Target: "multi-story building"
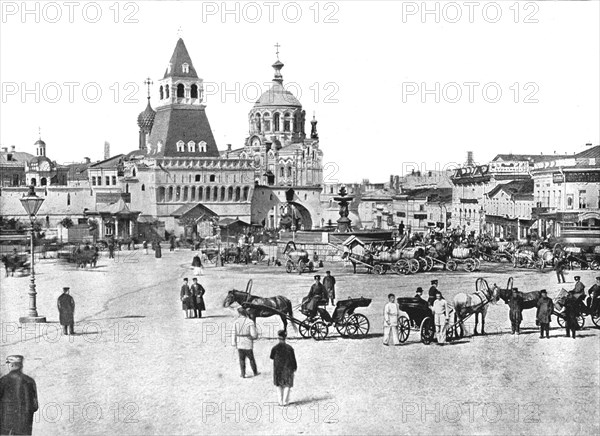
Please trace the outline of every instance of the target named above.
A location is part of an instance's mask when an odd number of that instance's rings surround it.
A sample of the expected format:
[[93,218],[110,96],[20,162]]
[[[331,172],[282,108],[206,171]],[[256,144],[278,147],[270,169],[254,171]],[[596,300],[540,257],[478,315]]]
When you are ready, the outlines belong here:
[[498,184],[488,192],[486,194],[483,202],[485,213],[485,225],[484,232],[489,234],[495,237],[507,239],[515,239],[524,238],[531,233],[531,227],[533,223],[531,212],[534,204],[533,189],[533,179],[524,179]]

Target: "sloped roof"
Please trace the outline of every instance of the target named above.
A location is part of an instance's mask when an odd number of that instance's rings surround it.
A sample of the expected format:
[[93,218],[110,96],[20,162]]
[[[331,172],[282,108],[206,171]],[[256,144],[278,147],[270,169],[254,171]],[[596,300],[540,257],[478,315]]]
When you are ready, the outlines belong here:
[[250,224],[244,221],[239,219],[228,218],[224,218],[219,220],[218,225],[221,227],[229,227],[233,225],[237,225],[250,226]]
[[75,164],[70,164],[62,166],[64,169],[65,167],[69,170],[67,176],[68,180],[87,180],[88,177],[87,170],[90,164],[86,163],[73,163]]
[[276,107],[294,107],[301,108],[302,106],[298,99],[288,90],[284,88],[283,84],[278,81],[273,81],[271,88],[263,93],[255,103],[255,107],[263,108]]
[[579,153],[575,155],[575,158],[580,159],[593,159],[591,158],[599,159],[600,157],[600,145],[598,145],[590,148]]
[[212,217],[216,217],[219,215],[213,211],[209,208],[201,203],[190,203],[184,205],[180,207],[170,214],[172,216],[176,218],[180,218],[186,216],[194,218],[201,218],[205,217],[208,218]]
[[[199,78],[194,67],[190,56],[184,43],[182,38],[179,38],[171,58],[170,63],[171,69],[167,68],[163,78],[172,77]],[[188,73],[184,73],[182,67],[183,63],[187,63],[189,67]]]
[[96,204],[96,212],[101,213],[115,215],[125,215],[138,214],[142,212],[132,211],[130,209],[121,197],[117,202],[110,204]]
[[[20,152],[14,151],[16,152],[0,152],[0,166],[5,167],[24,167],[26,162],[30,161],[35,156],[29,153],[24,152]],[[8,160],[8,155],[11,155],[11,161]]]
[[525,161],[536,162],[556,160],[556,156],[550,155],[545,155],[539,154],[541,155],[525,154],[514,154],[511,153],[507,154],[499,154],[492,160],[493,162],[500,161]]
[[488,197],[490,198],[494,196],[502,190],[508,194],[512,196],[517,195],[524,195],[533,194],[534,183],[532,179],[526,180],[518,180],[498,185],[488,192]]
[[121,158],[125,157],[122,153],[117,155],[109,158],[92,164],[88,167],[94,169],[98,168],[107,169],[111,169],[116,168]]

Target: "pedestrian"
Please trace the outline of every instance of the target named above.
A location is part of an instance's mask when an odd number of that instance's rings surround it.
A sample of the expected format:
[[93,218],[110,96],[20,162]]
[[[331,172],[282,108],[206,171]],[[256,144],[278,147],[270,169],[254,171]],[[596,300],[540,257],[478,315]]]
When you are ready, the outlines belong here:
[[403,221],[402,220],[398,226],[398,232],[401,238],[402,237],[404,236],[405,226]]
[[418,299],[424,302],[426,301],[423,297],[423,288],[421,287],[417,287],[415,296],[413,297],[416,299]]
[[436,291],[436,298],[432,305],[431,309],[434,315],[434,323],[436,328],[437,342],[438,345],[444,345],[446,341],[446,335],[447,327],[449,319],[449,311],[447,303],[445,299],[444,300],[440,291]]
[[110,259],[114,259],[114,255],[115,247],[114,243],[112,240],[108,242],[109,258]]
[[233,345],[237,348],[242,379],[246,377],[246,357],[249,360],[254,376],[258,376],[260,373],[258,372],[253,350],[253,343],[258,337],[257,329],[254,322],[249,318],[245,309],[239,306],[238,311],[238,315],[239,315],[234,324],[233,335]]
[[5,435],[32,435],[32,430],[34,413],[38,410],[38,405],[37,390],[35,380],[22,372],[24,358],[20,355],[11,355],[6,357],[6,363],[8,366],[9,373],[0,378],[0,434]]
[[520,335],[520,325],[522,321],[523,299],[522,295],[518,290],[518,288],[513,288],[511,296],[508,303],[509,307],[509,317],[511,324],[511,328],[512,334]]
[[544,337],[544,333],[546,334],[546,338],[549,338],[549,327],[551,320],[551,316],[554,309],[553,301],[547,296],[547,292],[544,288],[540,292],[541,296],[537,303],[536,319],[540,326],[540,339]]
[[297,369],[297,363],[293,347],[286,343],[287,334],[285,330],[279,330],[278,335],[279,343],[271,349],[270,357],[273,361],[273,381],[278,390],[278,402],[280,406],[285,406],[289,405],[289,401],[290,391],[293,386],[294,378],[294,374]]
[[204,301],[203,296],[205,294],[205,290],[202,285],[198,283],[197,279],[194,276],[192,285],[190,289],[192,297],[195,303],[194,312],[194,316],[198,318],[202,318],[202,311],[206,310]]
[[186,318],[190,318],[190,313],[193,317],[195,310],[195,302],[188,285],[188,278],[183,279],[184,283],[181,287],[180,294],[180,298],[182,302],[182,310],[186,310]]
[[326,271],[326,275],[323,280],[323,285],[325,288],[327,292],[328,298],[328,300],[330,300],[332,306],[335,306],[335,289],[336,279],[332,276],[330,271]]
[[161,258],[162,256],[162,250],[159,239],[158,241],[157,239],[155,242],[155,258]]
[[192,266],[194,270],[194,276],[198,276],[202,275],[202,266],[203,266],[199,255],[197,254],[193,257]]
[[175,247],[175,238],[176,237],[172,236],[170,238],[170,247],[169,251],[172,252],[174,251]]
[[573,291],[569,291],[566,299],[564,303],[564,314],[565,320],[566,336],[568,337],[572,335],[572,339],[576,339],[576,330],[578,327],[577,321],[579,302],[577,298],[574,295]]
[[582,299],[584,296],[585,286],[581,281],[581,277],[579,276],[574,276],[575,284],[573,291],[574,296],[579,299]]
[[383,337],[383,344],[387,346],[390,345],[390,335],[391,339],[392,345],[400,345],[398,333],[398,321],[400,314],[400,309],[395,299],[395,295],[390,293],[388,296],[388,302],[384,307],[384,311],[383,318],[384,316]]
[[144,240],[143,243],[143,247],[144,255],[148,255],[148,244],[146,240]]
[[431,287],[429,288],[428,295],[428,303],[431,307],[436,299],[436,294],[438,291],[437,287],[438,285],[438,279],[433,279],[435,280],[431,280]]
[[59,319],[60,323],[63,328],[63,334],[68,335],[66,334],[73,335],[74,333],[74,318],[75,302],[73,298],[70,294],[70,287],[63,287],[63,293],[58,297],[57,304],[58,309],[59,313]]
[[588,293],[587,305],[589,313],[593,315],[596,314],[600,301],[600,276],[595,277],[595,284],[589,288]]
[[566,260],[565,260],[564,256],[560,256],[556,261],[554,269],[556,273],[557,279],[559,284],[561,283],[565,283],[564,271],[565,267]]

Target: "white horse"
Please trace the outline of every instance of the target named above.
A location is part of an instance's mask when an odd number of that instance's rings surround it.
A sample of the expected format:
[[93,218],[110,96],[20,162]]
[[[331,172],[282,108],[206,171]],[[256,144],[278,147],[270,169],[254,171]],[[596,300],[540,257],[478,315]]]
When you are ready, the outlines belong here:
[[472,314],[475,314],[475,322],[474,335],[478,334],[477,330],[479,314],[481,317],[481,334],[485,335],[485,317],[487,313],[489,303],[494,303],[498,300],[492,289],[490,289],[486,280],[482,278],[478,278],[476,282],[476,289],[475,293],[469,294],[463,293],[459,293],[455,296],[453,301],[454,313],[454,320],[455,328],[460,329],[456,335],[460,337],[464,336],[464,330],[463,323],[464,319]]

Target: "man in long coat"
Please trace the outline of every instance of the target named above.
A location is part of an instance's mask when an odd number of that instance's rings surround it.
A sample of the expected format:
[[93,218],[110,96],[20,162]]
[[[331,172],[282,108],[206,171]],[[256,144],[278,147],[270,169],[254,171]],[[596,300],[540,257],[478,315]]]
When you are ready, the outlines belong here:
[[435,279],[431,281],[431,286],[428,292],[428,302],[431,307],[436,299],[436,294],[438,291],[437,287],[438,285],[438,281],[439,280]]
[[318,307],[319,306],[327,304],[328,297],[326,289],[320,282],[320,275],[315,275],[314,278],[315,281],[311,287],[308,295],[303,300],[303,307],[309,318],[313,318],[318,310],[325,323],[332,321],[327,311]]
[[60,323],[63,328],[63,334],[67,335],[67,334],[71,335],[74,334],[74,318],[75,302],[73,298],[69,293],[71,288],[67,287],[63,287],[63,293],[58,297],[57,304],[58,309],[59,313],[59,319]]
[[154,243],[155,257],[156,258],[161,258],[162,256],[162,250],[159,239]]
[[184,282],[181,287],[180,294],[180,298],[182,302],[182,308],[186,313],[186,318],[190,318],[190,313],[193,317],[195,310],[195,301],[188,284],[188,278],[183,278]]
[[547,296],[547,292],[544,288],[540,292],[541,296],[537,303],[537,307],[536,316],[537,321],[540,326],[540,338],[544,338],[544,333],[546,333],[546,338],[549,338],[549,327],[551,320],[551,316],[554,309],[553,301]]
[[511,296],[508,303],[509,307],[509,317],[511,325],[512,334],[520,334],[520,325],[522,321],[523,299],[521,294],[517,288],[513,288]]
[[577,317],[579,310],[579,301],[574,295],[573,291],[569,291],[566,299],[564,303],[564,312],[565,320],[566,336],[569,337],[572,333],[572,338],[576,338],[576,330],[578,327],[577,321]]
[[595,277],[595,284],[590,287],[588,291],[588,298],[587,305],[590,314],[595,314],[600,303],[600,276]]
[[204,301],[203,296],[205,294],[205,290],[202,285],[198,283],[197,278],[193,278],[193,282],[190,289],[193,298],[195,303],[194,310],[194,316],[200,318],[202,317],[202,311],[206,310]]
[[327,292],[328,296],[328,300],[332,301],[331,302],[331,305],[335,305],[335,289],[336,279],[331,275],[330,271],[326,271],[326,275],[323,280],[323,284]]
[[34,379],[22,373],[23,363],[23,356],[17,355],[12,355],[7,357],[6,362],[10,372],[4,376],[0,378],[0,434],[5,435],[32,435],[33,415],[38,409],[37,389]]
[[384,320],[383,331],[383,344],[387,346],[390,345],[390,336],[391,338],[392,345],[400,345],[400,342],[398,334],[398,324],[400,313],[399,307],[395,300],[395,294],[388,294],[388,302],[384,307],[384,311],[383,316]]

